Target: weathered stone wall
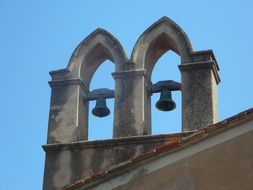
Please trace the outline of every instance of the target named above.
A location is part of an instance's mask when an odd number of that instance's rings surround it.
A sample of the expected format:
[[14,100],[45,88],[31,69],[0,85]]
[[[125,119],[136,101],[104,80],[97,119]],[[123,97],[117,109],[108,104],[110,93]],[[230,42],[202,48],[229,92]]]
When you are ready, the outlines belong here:
[[108,32],[102,29],[98,29],[93,32],[79,44],[73,53],[66,69],[51,72],[52,80],[50,84],[52,88],[48,132],[48,144],[57,143],[63,143],[84,140],[88,140],[88,132],[89,124],[88,120],[89,104],[89,86],[96,69],[107,59],[111,60],[115,65],[115,71],[113,74],[115,81],[114,107],[113,138],[117,138],[133,136],[151,135],[151,95],[152,83],[151,78],[153,69],[161,56],[168,51],[173,51],[179,55],[181,62],[179,66],[182,76],[182,127],[183,131],[191,130],[205,127],[216,122],[217,116],[217,104],[216,87],[220,80],[218,74],[218,65],[212,50],[202,51],[193,51],[190,41],[182,29],[175,23],[167,17],[162,17],[145,31],[143,33],[137,41],[132,52],[131,58],[127,58],[123,48],[118,40]]
[[107,140],[83,142],[60,144],[45,145],[44,148],[46,152],[46,162],[45,166],[44,187],[42,188],[49,190],[57,189],[64,186],[69,184],[81,178],[88,176],[94,172],[96,172],[109,166],[116,165],[148,151],[153,148],[175,140],[189,133],[181,133],[182,134],[148,136],[126,138]]

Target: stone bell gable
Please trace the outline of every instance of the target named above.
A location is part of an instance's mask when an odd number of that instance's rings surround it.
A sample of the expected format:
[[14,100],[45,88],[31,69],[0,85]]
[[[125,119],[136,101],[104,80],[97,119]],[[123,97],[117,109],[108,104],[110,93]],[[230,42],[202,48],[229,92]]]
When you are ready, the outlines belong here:
[[[82,177],[89,176],[90,172],[94,172],[103,168],[119,164],[153,149],[158,146],[162,146],[175,138],[184,137],[200,129],[204,128],[217,122],[217,86],[220,81],[218,73],[219,68],[212,50],[194,51],[186,34],[173,20],[163,17],[148,28],[140,37],[135,44],[130,58],[128,58],[120,42],[110,33],[102,29],[95,30],[76,47],[69,61],[67,68],[50,72],[52,79],[49,83],[51,87],[51,98],[48,131],[47,144],[43,146],[46,153],[44,184],[44,190],[61,188]],[[165,103],[156,106],[164,111],[173,109],[173,103],[170,94],[179,89],[182,95],[182,112],[181,116],[182,120],[182,132],[177,134],[151,135],[151,96],[155,93],[160,93],[165,96]],[[100,107],[92,113],[100,117],[108,115],[109,111],[103,109],[107,98],[114,98],[113,128],[113,139],[98,141],[88,141],[89,120],[88,116],[90,112],[89,102],[96,100]],[[174,51],[180,58],[179,69],[181,73],[181,82],[172,81],[169,79],[153,84],[151,80],[152,72],[158,60],[166,51]],[[93,76],[97,69],[106,59],[114,63],[115,68],[112,74],[115,82],[115,91],[102,88],[90,92],[90,84]],[[168,110],[166,102],[172,107]]]
[[[113,74],[115,81],[115,89],[113,137],[121,137],[145,135],[151,135],[151,113],[150,98],[152,94],[152,84],[151,79],[152,71],[159,58],[166,52],[170,50],[175,52],[180,56],[181,62],[179,68],[181,72],[182,94],[182,116],[183,124],[182,128],[184,131],[207,126],[217,121],[217,105],[216,86],[220,81],[217,71],[219,70],[215,57],[211,50],[203,51],[193,51],[190,41],[186,35],[180,27],[167,17],[163,17],[151,26],[140,36],[135,45],[130,59],[128,59],[119,41],[108,32],[102,29],[98,29],[93,32],[78,45],[71,56],[69,63],[66,69],[49,72],[53,80],[49,82],[52,89],[51,100],[49,123],[48,143],[57,143],[88,139],[88,122],[89,102],[86,98],[90,93],[89,88],[92,77],[99,66],[107,59],[111,61],[115,64],[115,71]],[[199,118],[198,121],[191,118]]]

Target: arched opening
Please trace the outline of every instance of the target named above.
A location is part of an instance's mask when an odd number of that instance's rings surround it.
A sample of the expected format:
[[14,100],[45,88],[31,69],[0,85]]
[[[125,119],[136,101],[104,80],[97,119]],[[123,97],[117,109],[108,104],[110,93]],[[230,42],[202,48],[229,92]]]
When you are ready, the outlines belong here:
[[[92,114],[92,110],[95,106],[96,105],[96,101],[90,101],[89,104],[89,118],[88,135],[88,139],[91,140],[112,139],[113,127],[114,103],[114,99],[106,99],[106,102],[107,106],[110,110],[110,114],[106,117],[97,117]],[[107,88],[113,90],[115,90],[115,83],[113,78],[111,74],[115,69],[115,66],[111,61],[107,60],[100,65],[94,74],[91,81],[90,86],[90,91],[100,88]]]
[[[174,110],[167,112],[159,111],[155,106],[156,102],[158,101],[160,97],[160,93],[154,93],[151,98],[151,104],[152,126],[152,134],[158,134],[169,133],[180,132],[182,123],[181,118],[181,111],[182,107],[181,102],[181,91],[172,91],[172,97],[176,104],[176,108]],[[151,79],[152,83],[154,84],[159,81],[167,80],[171,80],[182,83],[181,82],[181,77],[180,72],[178,68],[178,66],[180,63],[180,56],[172,51],[167,51],[163,56],[158,59],[152,72]]]
[[[101,113],[97,112],[99,117],[92,116],[92,110],[96,104],[96,100],[94,101],[95,96],[89,96],[88,90],[91,91],[95,89],[107,88],[113,90],[115,89],[114,85],[115,83],[111,75],[111,72],[115,72],[117,65],[124,63],[127,58],[125,54],[123,49],[118,40],[105,30],[101,29],[98,29],[93,32],[80,43],[75,50],[72,55],[67,68],[71,71],[70,77],[80,78],[83,83],[83,90],[82,94],[87,98],[82,102],[81,100],[77,106],[77,111],[80,116],[78,119],[78,123],[80,127],[75,134],[77,134],[77,139],[82,140],[106,139],[112,137],[112,122],[112,118],[114,114],[114,100],[108,98],[106,101],[110,110],[110,115],[106,117],[99,118],[101,115]],[[95,126],[99,126],[104,127],[107,126],[106,130],[102,130]],[[110,64],[113,62],[115,64]],[[78,135],[81,134],[80,137]]]
[[[166,17],[163,17],[150,26],[140,37],[137,41],[133,49],[131,56],[131,60],[135,63],[137,68],[142,68],[145,70],[147,79],[152,81],[153,84],[159,81],[164,80],[173,80],[181,83],[181,77],[179,70],[177,66],[182,64],[189,63],[192,59],[192,52],[193,52],[190,41],[182,29],[174,22],[170,19]],[[159,99],[159,95],[154,94],[152,98],[149,95],[149,88],[143,94],[145,106],[144,104],[143,109],[143,117],[145,122],[144,125],[150,127],[150,123],[156,126],[157,125],[161,126],[159,128],[152,127],[155,134],[160,133],[181,131],[181,119],[183,118],[177,117],[182,115],[181,101],[181,92],[175,91],[172,92],[172,95],[175,100],[177,104],[177,108],[169,113],[157,111],[154,105],[157,100]],[[166,61],[167,55],[163,55],[169,50],[168,57],[172,51],[177,61],[173,61],[173,58],[169,58],[170,61]],[[177,62],[177,64],[164,64],[164,66],[160,66],[160,62]],[[161,127],[165,126],[164,122],[171,126],[176,124],[176,127],[164,127],[164,129]],[[172,72],[177,72],[177,78],[170,77],[170,73],[173,77]],[[171,122],[175,118],[178,122]],[[152,78],[152,73],[153,69],[155,71]],[[163,72],[166,71],[163,78]],[[163,123],[158,122],[163,120]],[[170,114],[173,117],[169,117]],[[171,71],[169,71],[171,67]]]

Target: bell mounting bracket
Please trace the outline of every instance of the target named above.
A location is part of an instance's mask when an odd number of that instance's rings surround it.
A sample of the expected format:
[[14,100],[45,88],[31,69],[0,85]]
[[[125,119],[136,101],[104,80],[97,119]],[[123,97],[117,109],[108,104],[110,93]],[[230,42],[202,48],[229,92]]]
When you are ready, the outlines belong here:
[[108,99],[113,98],[115,97],[115,93],[114,90],[111,90],[107,88],[101,88],[99,89],[95,89],[90,92],[89,95],[84,98],[87,101],[98,100],[96,99],[101,98]]
[[175,82],[177,81],[169,80],[163,80],[165,81],[160,81],[152,85],[151,90],[152,93],[158,93],[164,90],[165,89],[172,91],[177,91],[181,90],[181,83]]

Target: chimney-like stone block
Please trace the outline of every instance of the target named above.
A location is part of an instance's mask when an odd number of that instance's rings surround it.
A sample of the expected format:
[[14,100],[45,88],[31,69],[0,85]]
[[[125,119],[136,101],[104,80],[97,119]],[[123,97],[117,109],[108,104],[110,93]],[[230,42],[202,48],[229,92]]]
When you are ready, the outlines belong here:
[[54,80],[49,82],[51,88],[51,97],[49,118],[48,137],[47,142],[48,144],[55,143],[61,143],[74,141],[81,140],[88,140],[88,103],[83,101],[84,93],[82,86],[82,81],[79,79],[71,79],[69,80]]
[[219,83],[219,79],[216,67],[214,61],[208,61],[204,62],[198,62],[186,64],[178,65],[181,72],[182,86],[182,130],[185,131],[193,130],[203,128],[213,124],[217,121],[217,84]]

